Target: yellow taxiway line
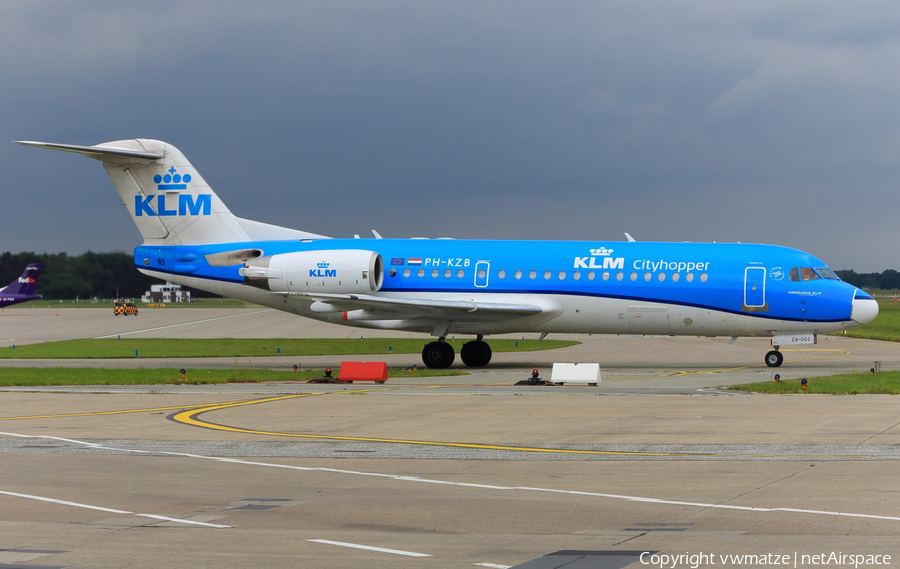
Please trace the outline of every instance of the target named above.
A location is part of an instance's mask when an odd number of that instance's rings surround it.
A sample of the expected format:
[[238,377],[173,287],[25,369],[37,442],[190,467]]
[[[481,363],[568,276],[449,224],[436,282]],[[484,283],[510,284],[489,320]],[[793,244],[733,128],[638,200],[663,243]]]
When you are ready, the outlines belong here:
[[[125,414],[146,412],[163,411],[168,411],[182,409],[194,409],[207,406],[209,404],[201,404],[197,405],[183,405],[167,407],[148,408],[110,411],[104,411],[76,413],[41,415],[6,417],[0,417],[0,421],[19,420],[56,418],[78,417]],[[239,401],[233,401],[228,403],[239,403],[244,400]]]
[[512,446],[401,439],[292,433],[251,429],[209,422],[197,418],[202,414],[218,410],[254,404],[266,403],[316,395],[346,395],[371,391],[367,389],[332,393],[319,393],[279,396],[250,401],[218,404],[180,412],[170,415],[170,419],[181,424],[221,431],[258,435],[311,439],[422,445],[427,446],[488,450],[498,450],[558,454],[632,456],[689,457],[725,457],[736,458],[740,457],[803,458],[813,459],[818,458],[867,458],[867,456],[829,455],[801,455],[692,453],[621,451],[601,451]]

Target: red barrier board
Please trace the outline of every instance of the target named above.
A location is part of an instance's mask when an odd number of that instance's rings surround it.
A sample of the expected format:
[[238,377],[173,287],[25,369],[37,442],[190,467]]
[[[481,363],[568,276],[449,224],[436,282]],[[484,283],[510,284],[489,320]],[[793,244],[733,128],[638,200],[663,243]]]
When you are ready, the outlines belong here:
[[386,362],[355,362],[347,361],[340,364],[339,379],[342,382],[346,382],[351,383],[355,381],[371,381],[379,383],[384,383],[388,378],[388,374]]

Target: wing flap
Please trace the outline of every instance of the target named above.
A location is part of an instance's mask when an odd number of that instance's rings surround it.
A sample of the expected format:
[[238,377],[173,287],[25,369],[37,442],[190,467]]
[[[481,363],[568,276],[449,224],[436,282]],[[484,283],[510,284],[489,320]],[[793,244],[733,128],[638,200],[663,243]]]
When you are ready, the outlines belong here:
[[415,299],[362,295],[303,293],[290,293],[290,296],[308,299],[311,303],[311,310],[318,312],[338,312],[354,310],[364,310],[393,313],[406,316],[451,317],[455,320],[470,320],[525,317],[539,314],[544,311],[540,306],[525,304],[495,303],[476,301],[429,299]]

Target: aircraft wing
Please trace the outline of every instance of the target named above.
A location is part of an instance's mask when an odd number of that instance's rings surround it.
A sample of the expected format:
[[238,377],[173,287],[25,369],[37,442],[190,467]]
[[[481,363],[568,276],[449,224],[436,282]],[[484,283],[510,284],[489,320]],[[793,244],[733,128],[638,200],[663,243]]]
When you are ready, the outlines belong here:
[[363,310],[370,312],[396,314],[395,318],[428,317],[458,321],[499,320],[530,316],[544,312],[541,307],[535,305],[456,300],[414,299],[366,295],[303,293],[289,293],[289,296],[306,298],[311,302],[310,310],[321,313]]

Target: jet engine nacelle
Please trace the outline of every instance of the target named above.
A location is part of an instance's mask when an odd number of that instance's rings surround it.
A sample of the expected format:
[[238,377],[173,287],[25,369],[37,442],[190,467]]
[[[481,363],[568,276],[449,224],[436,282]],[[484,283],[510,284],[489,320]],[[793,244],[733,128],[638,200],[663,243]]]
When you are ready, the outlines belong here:
[[244,268],[239,269],[239,274],[244,277],[245,284],[274,292],[329,293],[348,293],[365,294],[377,291],[381,288],[384,276],[384,266],[382,256],[374,251],[356,250],[317,250],[280,254],[263,257],[246,262]]

